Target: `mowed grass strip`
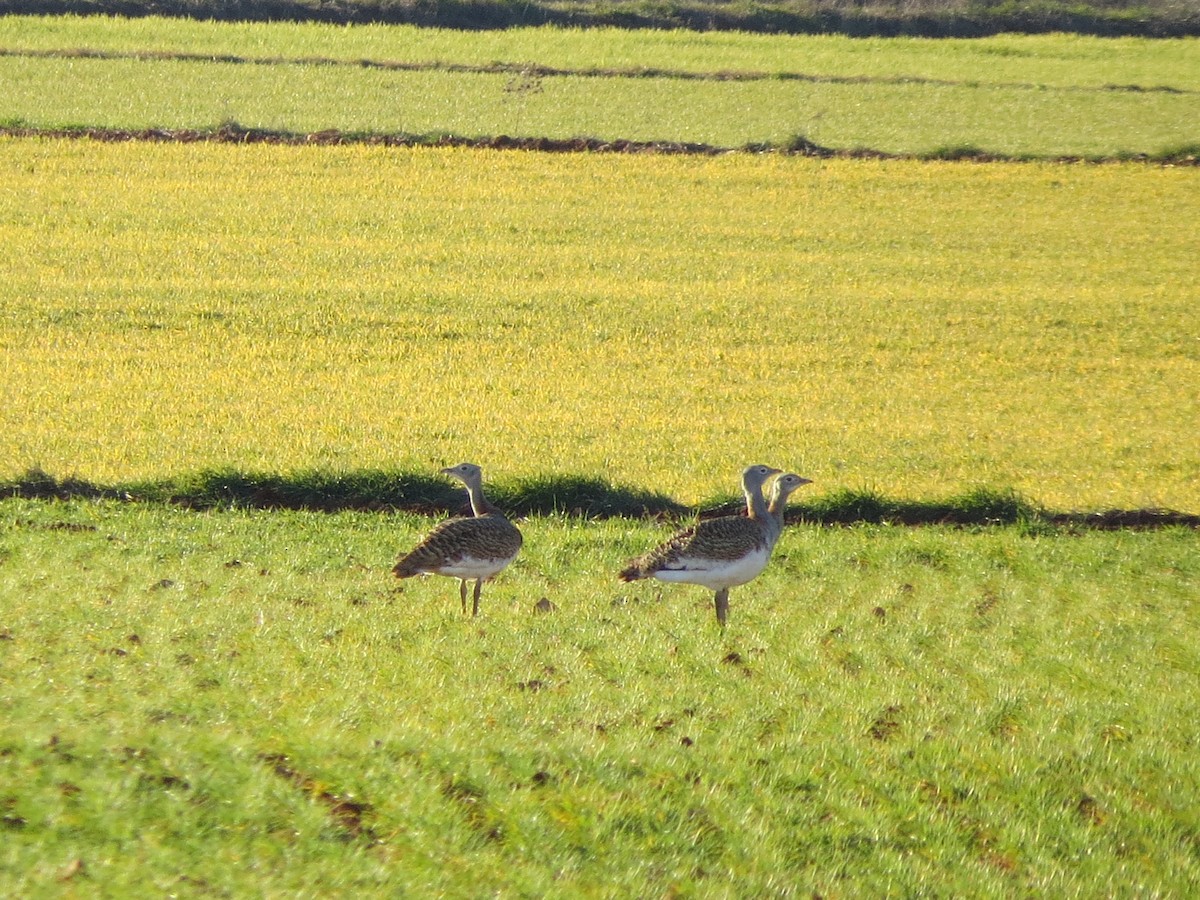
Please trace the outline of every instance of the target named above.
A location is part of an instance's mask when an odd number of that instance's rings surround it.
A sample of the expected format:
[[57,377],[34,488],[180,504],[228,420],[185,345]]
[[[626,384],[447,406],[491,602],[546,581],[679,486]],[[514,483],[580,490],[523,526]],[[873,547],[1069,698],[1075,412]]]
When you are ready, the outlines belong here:
[[837,35],[784,35],[656,30],[523,28],[475,32],[406,26],[362,25],[345,27],[312,23],[205,22],[185,19],[54,16],[8,16],[0,18],[0,47],[7,51],[193,54],[272,61],[311,60],[460,64],[464,65],[533,64],[568,70],[608,70],[616,73],[666,69],[696,74],[755,73],[777,76],[883,79],[907,78],[982,84],[1033,84],[1059,88],[1102,88],[1110,85],[1200,91],[1200,66],[1193,51],[1194,39],[1093,38],[1074,35],[1002,35],[980,39],[853,38]]
[[[706,61],[688,42],[632,34],[532,31],[506,49],[474,35],[424,37],[410,29],[331,29],[320,26],[222,26],[193,23],[109,23],[98,27],[98,37],[49,21],[29,18],[0,33],[0,47],[18,55],[0,56],[0,76],[8,87],[0,104],[0,122],[35,127],[208,128],[233,120],[246,127],[308,132],[335,129],[346,132],[525,136],[694,142],[730,148],[759,143],[785,147],[798,136],[831,147],[916,155],[968,147],[1013,156],[1168,154],[1200,143],[1194,123],[1200,119],[1200,67],[1170,46],[1146,42],[1074,45],[1067,37],[1033,39],[1027,48],[1004,40],[981,50],[964,41],[944,52],[936,42],[889,44],[881,41],[773,45],[761,35],[743,46],[712,35],[714,56]],[[313,62],[361,58],[430,64],[529,64],[635,72],[649,68],[718,75],[723,62],[776,77],[754,80],[548,76],[430,68],[417,71]],[[153,53],[187,52],[187,58],[87,57],[71,51],[124,49]],[[264,66],[218,61],[228,55],[278,61]],[[63,56],[20,55],[21,51],[43,51],[56,40]],[[1120,59],[1100,79],[1093,62]],[[1016,57],[1025,67],[994,64]],[[197,60],[211,47],[218,60]],[[381,55],[356,58],[354,49]]]
[[793,80],[688,81],[669,78],[609,79],[578,77],[527,78],[509,73],[468,73],[438,70],[404,71],[315,65],[268,67],[198,61],[0,57],[0,77],[11,87],[0,102],[0,121],[31,127],[180,128],[209,128],[230,121],[245,127],[298,132],[339,131],[377,133],[538,136],[559,139],[584,136],[608,140],[679,141],[737,148],[751,143],[785,147],[798,135],[826,147],[913,155],[964,148],[1020,157],[1161,155],[1199,144],[1200,94],[1108,92],[1038,92],[1019,87],[966,87],[923,83],[825,83]]
[[505,480],[570,474],[654,491],[688,504],[734,492],[741,467],[760,460],[813,478],[813,494],[863,487],[893,498],[938,499],[981,487],[1008,489],[1053,509],[1162,506],[1200,510],[1196,382],[1194,228],[1200,200],[1192,170],[1115,166],[872,163],[737,156],[706,159],[553,156],[463,150],[132,145],[0,140],[0,332],[7,368],[0,386],[0,456],[13,478],[32,468],[107,484],[173,478],[211,468],[270,473],[377,470],[420,474],[469,458]]
[[[733,595],[729,631],[717,633],[708,592],[690,586],[619,585],[613,574],[624,559],[662,537],[661,525],[534,518],[523,522],[525,551],[489,590],[481,619],[463,619],[452,579],[394,582],[389,565],[429,526],[426,519],[357,514],[243,513],[198,514],[153,505],[0,502],[0,667],[6,713],[0,720],[0,892],[17,897],[84,889],[243,894],[483,893],[629,895],[676,893],[766,895],[797,889],[827,895],[1092,896],[1126,884],[1152,895],[1184,895],[1200,875],[1191,787],[1199,781],[1194,700],[1200,660],[1195,610],[1200,564],[1194,533],[1027,535],[1017,530],[787,529],[765,574]],[[559,607],[552,615],[532,613],[542,596]]]

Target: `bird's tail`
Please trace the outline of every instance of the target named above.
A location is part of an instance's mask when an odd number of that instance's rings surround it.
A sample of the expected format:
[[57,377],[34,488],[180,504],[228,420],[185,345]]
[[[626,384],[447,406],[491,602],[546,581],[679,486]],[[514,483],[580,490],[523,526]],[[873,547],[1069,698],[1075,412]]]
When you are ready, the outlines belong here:
[[634,562],[618,573],[618,579],[623,582],[630,582],[638,580],[646,576],[638,562]]

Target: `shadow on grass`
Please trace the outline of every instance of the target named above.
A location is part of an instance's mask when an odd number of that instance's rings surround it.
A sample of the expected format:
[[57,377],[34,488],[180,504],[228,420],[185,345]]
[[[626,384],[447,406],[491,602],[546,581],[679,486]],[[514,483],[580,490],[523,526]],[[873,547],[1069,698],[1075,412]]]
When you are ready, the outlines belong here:
[[[171,504],[194,509],[288,509],[332,512],[346,510],[375,511],[404,511],[427,515],[468,514],[470,508],[462,485],[438,474],[412,474],[372,470],[343,473],[312,471],[285,475],[252,473],[233,470],[208,470],[166,480],[100,485],[74,478],[61,480],[34,468],[18,479],[0,483],[0,496],[45,499],[88,498]],[[610,485],[603,480],[573,476],[546,476],[522,480],[487,482],[487,497],[511,515],[561,514],[585,517],[610,517],[683,516],[690,510],[661,494]]]
[[[194,509],[283,509],[331,512],[346,510],[389,512],[401,511],[433,516],[469,514],[464,489],[441,475],[419,475],[373,470],[339,474],[323,471],[300,472],[289,476],[224,470],[203,471],[178,478],[105,486],[74,478],[58,479],[36,468],[18,478],[0,483],[0,498],[63,500],[79,498],[167,504]],[[840,526],[865,524],[985,526],[1002,525],[1103,529],[1200,528],[1200,516],[1163,509],[1110,510],[1089,512],[1052,512],[1036,506],[1013,491],[978,488],[953,498],[929,501],[888,498],[871,491],[842,489],[790,506],[787,522]],[[623,486],[614,486],[601,479],[559,475],[489,483],[488,497],[511,516],[557,514],[588,518],[652,518],[670,520],[738,514],[744,509],[741,498],[721,497],[692,508],[661,494]]]

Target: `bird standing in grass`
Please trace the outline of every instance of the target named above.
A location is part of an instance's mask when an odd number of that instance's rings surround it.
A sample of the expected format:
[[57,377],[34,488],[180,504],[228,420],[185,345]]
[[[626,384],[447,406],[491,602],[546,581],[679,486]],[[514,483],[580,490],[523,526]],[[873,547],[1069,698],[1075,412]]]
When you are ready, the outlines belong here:
[[811,480],[792,473],[787,473],[776,478],[772,486],[771,497],[768,507],[769,516],[774,520],[772,547],[781,534],[784,524],[784,514],[788,499],[793,492],[804,485],[810,484]]
[[755,465],[743,470],[742,483],[747,502],[748,516],[725,516],[701,522],[674,535],[667,541],[643,556],[632,561],[618,576],[624,583],[646,578],[701,585],[715,592],[714,603],[718,622],[723,628],[727,621],[729,588],[747,583],[763,571],[782,528],[782,512],[788,494],[809,481],[793,475],[781,476],[772,492],[772,504],[778,506],[778,515],[774,515],[761,494],[767,480],[781,471],[767,466]]
[[462,612],[467,610],[467,581],[475,580],[472,616],[479,616],[481,584],[494,577],[514,560],[523,544],[521,533],[483,494],[481,468],[468,462],[440,470],[445,474],[460,480],[466,487],[474,516],[448,519],[434,528],[417,547],[400,559],[393,569],[394,574],[401,579],[422,574],[436,574],[459,578]]

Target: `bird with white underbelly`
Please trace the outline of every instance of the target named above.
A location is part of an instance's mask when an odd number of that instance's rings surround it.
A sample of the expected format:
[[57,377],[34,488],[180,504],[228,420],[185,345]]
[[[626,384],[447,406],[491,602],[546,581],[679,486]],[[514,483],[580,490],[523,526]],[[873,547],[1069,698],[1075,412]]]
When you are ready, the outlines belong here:
[[478,616],[482,583],[494,577],[512,562],[520,551],[523,541],[521,533],[501,512],[485,498],[482,487],[482,473],[480,467],[469,462],[440,470],[444,474],[456,478],[466,486],[473,516],[448,519],[436,526],[415,548],[400,559],[392,571],[400,579],[425,574],[435,574],[460,578],[460,595],[463,614],[467,608],[467,582],[475,580],[472,615]]
[[714,591],[715,616],[722,627],[727,624],[729,588],[747,583],[763,571],[782,530],[783,509],[791,492],[810,481],[789,473],[778,478],[773,486],[771,507],[764,499],[762,489],[768,479],[781,471],[764,465],[753,465],[743,471],[742,484],[747,503],[747,516],[725,516],[703,521],[676,534],[652,551],[632,561],[617,577],[628,583],[643,578],[700,585]]

